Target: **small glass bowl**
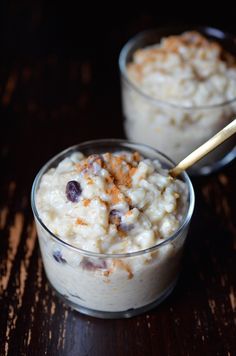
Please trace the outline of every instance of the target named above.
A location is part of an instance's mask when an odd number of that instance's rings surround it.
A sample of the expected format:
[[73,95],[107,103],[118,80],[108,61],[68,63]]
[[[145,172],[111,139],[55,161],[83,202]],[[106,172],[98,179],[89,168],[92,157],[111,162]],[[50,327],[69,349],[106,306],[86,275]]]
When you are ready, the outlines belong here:
[[[208,27],[198,27],[192,28],[180,26],[172,28],[149,30],[141,33],[130,39],[121,51],[119,59],[119,64],[121,79],[122,104],[123,110],[125,132],[128,139],[150,145],[158,149],[163,152],[176,162],[180,161],[221,129],[233,119],[236,112],[236,98],[216,105],[187,107],[170,103],[166,101],[159,100],[146,94],[134,83],[130,79],[127,72],[127,64],[132,62],[134,52],[138,49],[160,43],[161,38],[173,35],[179,35],[186,31],[197,31],[209,39],[218,42],[227,51],[236,57],[236,38],[229,34],[214,28]],[[228,163],[236,156],[235,138],[232,138],[216,149],[192,168],[189,170],[190,174],[202,175],[211,173]]]
[[122,140],[110,139],[85,142],[69,148],[57,155],[42,167],[35,179],[32,187],[31,202],[35,220],[44,267],[48,280],[55,291],[68,305],[82,313],[101,318],[127,318],[144,312],[154,307],[164,300],[172,291],[176,283],[181,265],[180,261],[186,237],[194,207],[194,191],[190,180],[187,174],[183,173],[180,177],[186,184],[188,189],[188,196],[186,213],[177,231],[167,239],[154,246],[147,249],[131,253],[117,254],[102,254],[83,250],[63,241],[63,236],[59,237],[51,232],[41,219],[36,206],[35,198],[43,175],[50,169],[57,166],[64,158],[69,156],[73,153],[79,151],[86,155],[125,150],[133,152],[138,151],[142,156],[154,159],[159,159],[163,166],[170,169],[175,165],[167,157],[151,147]]

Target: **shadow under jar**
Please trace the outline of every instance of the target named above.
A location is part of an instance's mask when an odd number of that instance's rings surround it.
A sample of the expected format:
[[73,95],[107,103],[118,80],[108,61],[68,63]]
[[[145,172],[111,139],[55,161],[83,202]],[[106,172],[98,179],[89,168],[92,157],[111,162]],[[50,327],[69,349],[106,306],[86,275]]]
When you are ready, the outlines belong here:
[[92,252],[81,249],[63,240],[63,235],[52,233],[42,220],[38,211],[36,198],[43,175],[51,169],[56,167],[65,158],[76,152],[82,152],[86,157],[92,154],[112,153],[117,151],[138,152],[145,158],[156,159],[160,161],[163,167],[169,169],[174,166],[173,162],[156,150],[145,145],[132,143],[124,140],[98,140],[83,143],[72,147],[64,151],[53,158],[40,170],[33,183],[31,200],[45,272],[51,285],[56,292],[68,305],[82,313],[101,318],[127,318],[141,313],[154,307],[164,300],[172,291],[177,281],[181,265],[181,258],[185,241],[194,207],[194,191],[190,180],[185,172],[178,178],[185,183],[187,188],[187,200],[185,210],[178,229],[171,236],[162,240],[156,245],[144,250],[119,254],[108,254]]
[[[191,28],[187,27],[170,28],[145,31],[130,39],[120,52],[119,63],[121,82],[122,103],[126,136],[131,140],[151,145],[167,155],[177,163],[220,130],[234,118],[236,113],[236,95],[229,99],[221,98],[217,86],[226,85],[227,77],[233,74],[228,72],[222,80],[223,84],[217,79],[217,73],[213,73],[214,77],[215,93],[217,100],[217,104],[211,104],[212,97],[207,99],[209,93],[208,88],[209,83],[203,81],[209,79],[196,76],[192,82],[184,79],[179,80],[177,71],[177,81],[173,82],[173,75],[167,71],[162,78],[157,79],[160,73],[155,68],[149,77],[150,82],[156,81],[156,90],[168,82],[168,75],[172,76],[170,88],[166,92],[166,98],[158,99],[158,92],[152,95],[147,90],[148,83],[139,83],[140,67],[142,63],[138,63],[136,74],[137,80],[133,80],[129,69],[133,62],[136,51],[149,48],[154,45],[158,46],[163,38],[167,38],[172,35],[180,35],[187,31],[194,31],[202,35],[208,40],[216,42],[227,52],[231,54],[236,59],[236,41],[234,36],[214,28],[206,27]],[[235,139],[231,138],[189,170],[190,174],[202,175],[211,173],[228,163],[236,156]],[[198,104],[192,104],[197,85],[202,88],[198,92]],[[236,66],[235,69],[233,86],[232,90],[236,93]],[[174,91],[179,92],[174,100],[167,94]],[[185,91],[185,97],[181,97],[181,102],[177,102],[180,91]],[[208,61],[208,66],[214,68],[214,61]],[[152,62],[158,60],[154,57],[144,60]],[[172,59],[168,59],[171,67],[173,64]],[[204,99],[204,104],[201,104],[201,95]],[[150,68],[144,69],[141,75],[147,75],[143,72]]]

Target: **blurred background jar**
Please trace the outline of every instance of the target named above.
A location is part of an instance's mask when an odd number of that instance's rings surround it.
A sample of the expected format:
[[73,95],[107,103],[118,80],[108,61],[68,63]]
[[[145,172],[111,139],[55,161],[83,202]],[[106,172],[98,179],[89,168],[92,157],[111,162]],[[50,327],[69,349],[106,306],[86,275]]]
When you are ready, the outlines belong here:
[[[233,119],[236,113],[236,48],[234,36],[210,27],[193,28],[179,27],[173,28],[145,31],[132,38],[123,48],[120,54],[119,63],[121,78],[122,104],[124,119],[124,126],[127,137],[131,140],[148,144],[160,150],[177,162],[182,159],[203,143]],[[235,139],[230,139],[200,162],[191,170],[191,174],[208,174],[230,162],[236,156]]]

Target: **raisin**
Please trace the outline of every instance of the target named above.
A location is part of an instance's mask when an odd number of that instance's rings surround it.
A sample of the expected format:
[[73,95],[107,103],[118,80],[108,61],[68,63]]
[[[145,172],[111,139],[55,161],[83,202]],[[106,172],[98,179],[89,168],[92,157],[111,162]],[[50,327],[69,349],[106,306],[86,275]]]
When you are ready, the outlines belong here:
[[134,224],[127,224],[123,223],[122,225],[122,223],[118,225],[118,229],[124,232],[128,232],[132,230],[134,228]]
[[72,202],[78,202],[79,200],[80,194],[81,196],[82,190],[80,184],[76,181],[69,181],[66,186],[66,193],[67,199],[71,201]]
[[53,256],[55,260],[59,263],[61,263],[65,264],[66,262],[66,261],[62,256],[62,254],[60,250],[57,250],[53,252]]
[[98,269],[104,269],[108,266],[107,265],[105,260],[97,261],[92,261],[85,257],[84,257],[81,262],[80,264],[82,268],[90,271],[94,271]]
[[114,209],[110,211],[109,216],[109,223],[113,224],[118,225],[120,224],[121,220],[122,213],[118,210],[116,209]]

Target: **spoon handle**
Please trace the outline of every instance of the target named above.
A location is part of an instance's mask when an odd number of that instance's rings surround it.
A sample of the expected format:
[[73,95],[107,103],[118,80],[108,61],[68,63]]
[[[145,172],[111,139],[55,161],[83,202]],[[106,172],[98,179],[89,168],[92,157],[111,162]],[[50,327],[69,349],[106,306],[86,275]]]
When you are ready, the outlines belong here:
[[170,175],[174,177],[178,176],[179,174],[190,167],[201,159],[234,134],[236,133],[236,119],[234,119],[231,123],[226,126],[215,135],[191,153],[172,169],[170,171]]

